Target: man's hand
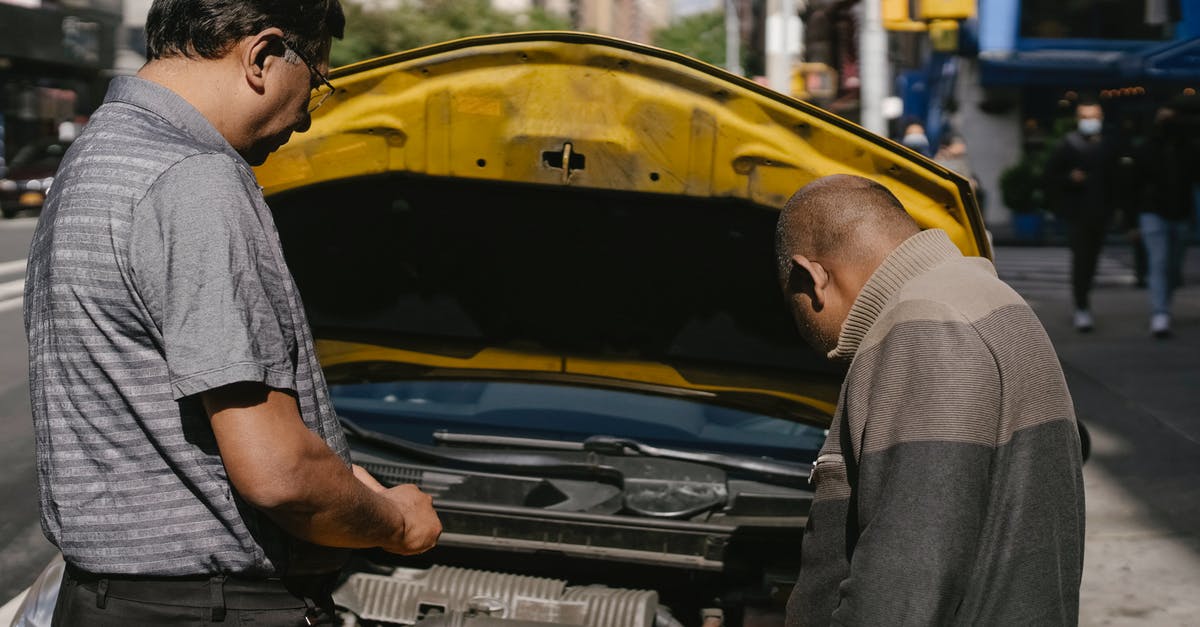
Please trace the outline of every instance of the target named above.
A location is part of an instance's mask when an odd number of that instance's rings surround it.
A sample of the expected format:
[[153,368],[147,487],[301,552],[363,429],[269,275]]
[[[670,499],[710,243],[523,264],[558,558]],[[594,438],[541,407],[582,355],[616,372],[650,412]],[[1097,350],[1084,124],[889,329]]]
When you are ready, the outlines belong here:
[[355,464],[352,468],[354,476],[364,485],[393,504],[404,513],[405,526],[400,544],[393,546],[383,546],[384,550],[404,555],[410,555],[425,552],[434,546],[442,530],[440,520],[432,506],[432,498],[411,484],[399,485],[389,489],[378,482],[368,471]]
[[287,393],[252,383],[237,383],[203,393],[202,397],[231,484],[246,502],[264,513],[295,537],[320,545],[350,548],[380,547],[393,553],[412,554],[427,550],[435,544],[441,528],[430,497],[411,484],[387,489],[360,467],[348,468],[320,437],[308,430],[301,419],[295,399]]
[[442,531],[440,520],[432,506],[432,498],[412,484],[402,484],[378,493],[385,498],[399,510],[403,512],[405,526],[400,543],[381,546],[384,550],[403,555],[412,555],[424,552],[434,547]]
[[1088,176],[1086,172],[1078,168],[1076,168],[1071,170],[1069,174],[1069,178],[1071,182],[1077,184],[1081,184],[1087,180]]
[[357,464],[352,464],[351,468],[353,473],[356,478],[373,492],[385,492],[387,488],[380,483],[366,470]]

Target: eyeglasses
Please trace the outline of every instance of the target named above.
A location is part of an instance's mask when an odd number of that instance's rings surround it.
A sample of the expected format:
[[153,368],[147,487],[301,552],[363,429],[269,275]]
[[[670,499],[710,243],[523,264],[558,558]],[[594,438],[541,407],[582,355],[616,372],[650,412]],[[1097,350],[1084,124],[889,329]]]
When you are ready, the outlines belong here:
[[307,110],[309,114],[314,112],[334,93],[335,89],[323,73],[318,71],[316,67],[297,47],[284,43],[285,47],[294,54],[306,65],[310,72],[310,88],[316,92],[310,99],[309,105]]

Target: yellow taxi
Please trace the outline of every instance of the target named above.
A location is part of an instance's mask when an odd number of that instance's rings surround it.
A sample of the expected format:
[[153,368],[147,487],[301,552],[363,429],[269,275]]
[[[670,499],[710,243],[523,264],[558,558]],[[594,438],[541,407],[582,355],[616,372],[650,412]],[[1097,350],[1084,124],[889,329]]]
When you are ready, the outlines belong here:
[[488,36],[448,42],[339,68],[330,77],[336,90],[315,113],[312,126],[257,169],[308,312],[334,405],[346,426],[356,460],[388,484],[415,483],[432,494],[446,529],[438,548],[417,559],[372,555],[350,574],[336,597],[348,620],[371,624],[669,626],[778,624],[797,568],[802,530],[812,495],[806,479],[837,399],[842,373],[802,345],[776,284],[773,244],[776,214],[789,196],[812,179],[835,172],[865,175],[891,188],[921,225],[944,229],[965,254],[991,256],[978,208],[967,181],[923,157],[822,110],[680,54],[599,36],[554,32]]

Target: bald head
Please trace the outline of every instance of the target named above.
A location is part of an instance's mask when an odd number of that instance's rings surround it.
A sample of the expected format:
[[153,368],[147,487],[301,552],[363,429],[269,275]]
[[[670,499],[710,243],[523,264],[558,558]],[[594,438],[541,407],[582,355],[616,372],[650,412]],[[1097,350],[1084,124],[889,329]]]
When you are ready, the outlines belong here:
[[895,196],[883,186],[863,177],[838,174],[817,179],[795,193],[780,214],[777,226],[776,248],[781,274],[787,272],[792,255],[801,254],[811,259],[821,259],[827,264],[858,264],[876,262],[905,240],[920,230]]
[[865,178],[847,175],[835,175],[819,179],[800,189],[789,201],[780,215],[777,227],[777,249],[780,282],[802,337],[822,354],[830,354],[837,344],[842,326],[861,289],[889,253],[920,230],[893,194],[881,185]]

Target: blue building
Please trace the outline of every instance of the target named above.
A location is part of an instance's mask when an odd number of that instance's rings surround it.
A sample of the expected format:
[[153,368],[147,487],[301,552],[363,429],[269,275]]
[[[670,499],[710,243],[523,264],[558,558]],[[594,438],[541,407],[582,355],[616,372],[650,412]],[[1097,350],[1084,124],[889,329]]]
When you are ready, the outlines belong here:
[[[1181,95],[1200,94],[1200,0],[978,0],[976,19],[963,22],[958,50],[940,52],[924,44],[916,62],[897,67],[895,93],[903,98],[905,119],[923,122],[933,143],[950,132],[966,138],[971,154],[971,167],[990,199],[985,215],[991,225],[1006,225],[1012,217],[1000,201],[999,177],[1006,168],[1053,143],[1073,122],[1074,105],[1082,99],[1097,99],[1106,110],[1105,130],[1133,143],[1146,131],[1156,107]],[[893,34],[893,53],[897,42],[913,38],[908,33]]]
[[979,0],[978,40],[982,82],[986,86],[1012,85],[1016,86],[1107,90],[1141,86],[1146,89],[1200,82],[1200,0],[1093,0],[1089,2],[1046,2],[1042,0]]
[[977,26],[980,85],[994,94],[997,106],[1007,99],[1019,106],[1027,133],[1047,132],[1054,119],[1067,115],[1080,97],[1098,98],[1105,107],[1110,127],[1137,134],[1157,105],[1183,93],[1195,94],[1200,87],[1200,0],[1093,0],[1089,2],[1045,2],[1038,0],[980,0]]

